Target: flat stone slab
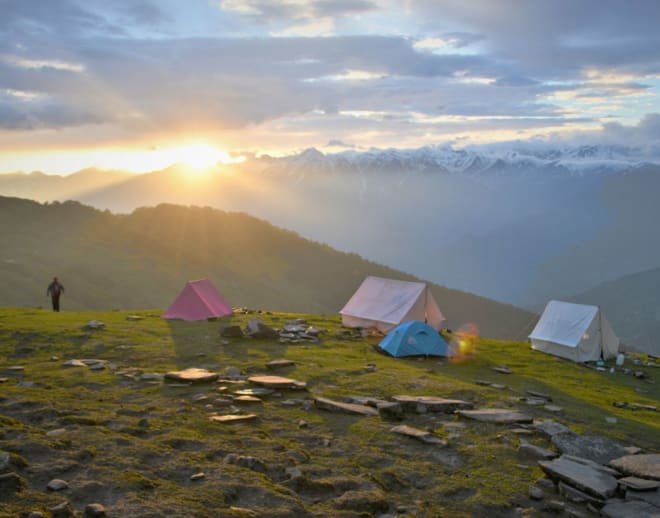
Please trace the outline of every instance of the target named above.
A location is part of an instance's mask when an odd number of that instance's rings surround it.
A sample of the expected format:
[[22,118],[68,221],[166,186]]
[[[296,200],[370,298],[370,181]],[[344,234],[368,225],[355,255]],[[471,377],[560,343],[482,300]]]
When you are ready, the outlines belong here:
[[539,459],[552,459],[557,458],[559,454],[555,452],[542,447],[537,446],[529,442],[522,438],[520,438],[520,443],[519,452],[526,455]]
[[237,390],[233,393],[240,396],[255,396],[257,397],[270,395],[274,393],[274,390],[266,388],[256,387],[258,388],[250,388]]
[[553,401],[552,400],[552,397],[548,394],[536,391],[531,390],[527,390],[526,393],[531,396],[534,397],[544,399],[549,402]]
[[261,399],[257,397],[248,395],[241,395],[234,398],[233,401],[239,403],[248,403],[246,404],[262,403]]
[[506,424],[519,423],[531,423],[533,420],[532,416],[516,411],[506,409],[488,408],[490,409],[470,410],[457,410],[456,413],[461,416],[470,419],[483,422]]
[[295,366],[295,362],[291,360],[283,359],[276,359],[278,360],[273,360],[267,363],[266,366],[267,368],[272,370],[275,369],[288,367],[293,366]]
[[640,500],[650,504],[656,507],[660,508],[660,489],[656,490],[648,491],[638,491],[630,489],[626,491],[626,500]]
[[243,422],[255,420],[258,416],[255,414],[227,414],[229,415],[211,416],[210,420],[218,423],[227,424]]
[[247,381],[260,385],[271,388],[281,389],[285,388],[296,389],[306,389],[306,383],[297,380],[279,376],[269,375],[264,375],[260,376],[250,376]]
[[172,371],[168,372],[163,376],[167,380],[194,382],[200,383],[203,382],[212,382],[220,378],[218,373],[211,372],[205,369],[195,368],[189,368],[179,371]]
[[512,372],[508,367],[504,366],[495,366],[497,367],[492,367],[492,370],[503,374],[511,374]]
[[340,412],[367,416],[378,415],[378,411],[372,407],[369,406],[351,403],[344,403],[321,397],[316,397],[313,402],[317,408],[334,412]]
[[552,435],[551,441],[562,453],[579,457],[591,460],[600,464],[607,464],[614,459],[624,456],[626,452],[623,445],[611,439],[601,436],[585,436],[569,431]]
[[570,432],[570,429],[563,424],[558,422],[551,419],[544,419],[542,420],[534,420],[534,426],[537,430],[539,432],[547,437],[551,437],[559,433]]
[[646,502],[638,501],[618,501],[620,502],[608,503],[601,510],[601,516],[608,518],[656,518],[660,517],[660,508],[654,506]]
[[64,367],[87,367],[87,366],[83,361],[76,359],[73,359],[66,361],[61,365]]
[[660,480],[651,480],[640,478],[633,476],[630,476],[619,479],[619,484],[624,487],[639,491],[657,490],[660,486]]
[[429,396],[418,396],[398,395],[391,398],[396,402],[401,404],[405,411],[410,411],[417,412],[421,404],[429,412],[435,412],[452,413],[460,409],[469,409],[473,408],[473,404],[466,401],[454,399],[447,399]]
[[385,404],[392,404],[392,402],[385,400],[368,396],[359,396],[353,395],[345,398],[345,402],[350,403],[359,404],[369,406],[376,408],[380,405]]
[[552,461],[538,461],[539,466],[550,478],[562,481],[588,494],[604,500],[614,495],[618,486],[617,480],[608,470],[589,460],[566,455],[562,455],[560,458]]
[[563,411],[563,408],[559,406],[555,405],[548,404],[544,405],[544,409],[547,411],[555,413],[559,413]]
[[405,425],[401,425],[392,428],[389,430],[395,433],[403,435],[416,439],[428,444],[433,444],[443,446],[447,446],[447,442],[435,436],[430,432]]
[[638,455],[627,455],[611,460],[610,465],[616,469],[628,475],[633,475],[637,477],[656,480],[660,480],[660,454],[640,454]]

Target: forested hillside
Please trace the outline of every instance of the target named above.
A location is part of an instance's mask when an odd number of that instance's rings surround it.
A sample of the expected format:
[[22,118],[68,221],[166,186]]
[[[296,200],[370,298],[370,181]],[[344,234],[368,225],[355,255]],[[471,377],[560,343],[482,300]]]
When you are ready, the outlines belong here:
[[[53,275],[59,276],[66,289],[62,302],[63,310],[164,308],[174,299],[187,279],[209,277],[233,306],[248,306],[255,309],[317,313],[336,313],[368,274],[409,280],[415,277],[366,260],[355,254],[343,253],[242,213],[228,213],[216,209],[167,205],[139,209],[128,215],[117,215],[72,202],[45,204],[14,198],[0,197],[0,306],[47,306],[46,287]],[[514,307],[462,292],[433,285],[434,294],[451,327],[456,328],[468,323],[476,323],[482,334],[497,337],[524,337],[535,321],[532,314]]]

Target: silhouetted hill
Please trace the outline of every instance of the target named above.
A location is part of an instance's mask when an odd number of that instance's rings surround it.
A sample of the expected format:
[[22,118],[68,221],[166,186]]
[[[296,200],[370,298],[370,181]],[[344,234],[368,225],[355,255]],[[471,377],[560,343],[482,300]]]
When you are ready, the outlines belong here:
[[[45,204],[14,198],[0,197],[0,306],[47,306],[46,287],[53,275],[58,275],[67,289],[62,302],[64,310],[105,309],[166,308],[189,278],[209,277],[232,305],[269,310],[321,313],[337,313],[367,274],[413,280],[412,276],[312,241],[243,213],[228,213],[216,209],[167,205],[138,209],[127,215],[117,215],[72,202]],[[459,291],[433,285],[433,291],[452,328],[469,322],[476,323],[484,335],[499,337],[521,337],[527,333],[535,321],[534,315],[518,308]]]
[[604,283],[575,297],[574,301],[579,302],[600,305],[615,330],[625,343],[629,344],[638,350],[652,353],[656,355],[660,354],[660,267],[645,271],[625,276],[610,282]]

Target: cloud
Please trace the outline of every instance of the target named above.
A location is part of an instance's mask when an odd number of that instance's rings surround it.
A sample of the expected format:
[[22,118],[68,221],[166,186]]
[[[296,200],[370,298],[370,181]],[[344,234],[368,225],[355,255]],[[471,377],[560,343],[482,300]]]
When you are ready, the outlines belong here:
[[90,124],[107,128],[100,136],[121,134],[140,140],[212,131],[238,137],[240,132],[259,134],[263,141],[305,140],[308,146],[332,141],[351,142],[358,146],[396,144],[397,138],[424,143],[470,134],[471,139],[520,132],[525,135],[600,128],[604,121],[611,125],[601,136],[625,132],[648,111],[658,111],[657,97],[660,86],[660,37],[654,23],[660,16],[660,2],[597,0],[542,2],[472,0],[417,0],[409,3],[390,0],[292,0],[277,2],[262,0],[224,0],[179,2],[104,0],[6,3],[0,22],[0,125],[6,132],[27,132],[43,128],[64,129]]
[[331,139],[333,140],[329,140],[326,144],[326,147],[334,147],[349,148],[353,148],[357,147],[353,144],[350,144],[343,141],[339,139]]

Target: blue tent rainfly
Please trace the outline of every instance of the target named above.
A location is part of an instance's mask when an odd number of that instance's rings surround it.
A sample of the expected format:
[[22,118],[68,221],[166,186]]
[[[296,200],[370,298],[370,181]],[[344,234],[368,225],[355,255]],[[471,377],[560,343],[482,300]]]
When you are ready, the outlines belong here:
[[379,347],[384,351],[394,357],[415,356],[453,356],[452,350],[443,337],[434,329],[430,326],[420,321],[413,320],[403,323],[396,327],[380,342]]

